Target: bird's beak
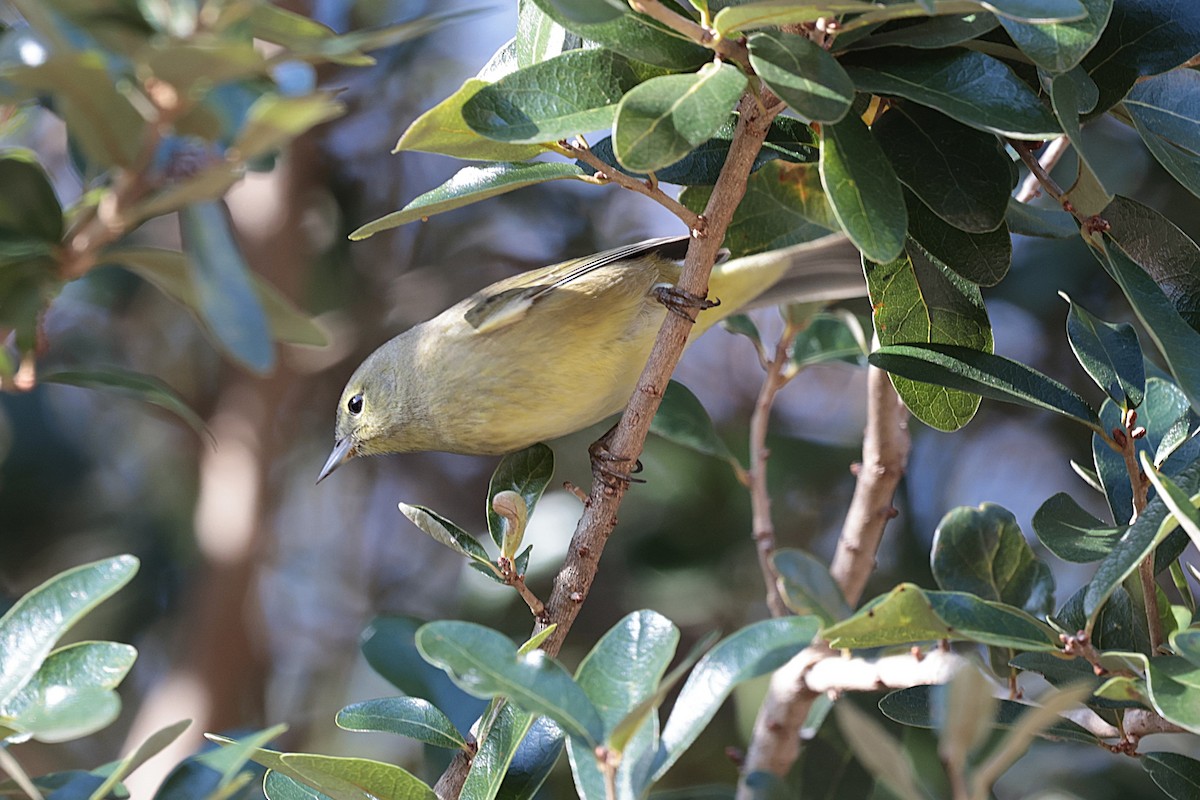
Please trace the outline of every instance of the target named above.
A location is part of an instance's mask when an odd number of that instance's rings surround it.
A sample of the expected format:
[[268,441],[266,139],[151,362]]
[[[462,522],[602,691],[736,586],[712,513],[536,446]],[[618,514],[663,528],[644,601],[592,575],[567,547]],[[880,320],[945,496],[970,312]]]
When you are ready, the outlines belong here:
[[349,435],[337,441],[329,457],[321,470],[316,482],[318,484],[328,476],[341,465],[354,456],[354,439]]

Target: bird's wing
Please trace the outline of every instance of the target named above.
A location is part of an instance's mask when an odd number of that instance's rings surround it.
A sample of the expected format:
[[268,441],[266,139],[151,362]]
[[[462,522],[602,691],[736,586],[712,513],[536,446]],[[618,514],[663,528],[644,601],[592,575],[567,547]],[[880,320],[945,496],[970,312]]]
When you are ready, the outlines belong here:
[[487,294],[467,309],[464,314],[465,321],[480,333],[506,326],[520,319],[536,301],[552,292],[601,268],[622,260],[630,260],[651,254],[673,261],[681,259],[686,252],[689,237],[685,236],[656,238],[602,252],[517,276],[514,282]]

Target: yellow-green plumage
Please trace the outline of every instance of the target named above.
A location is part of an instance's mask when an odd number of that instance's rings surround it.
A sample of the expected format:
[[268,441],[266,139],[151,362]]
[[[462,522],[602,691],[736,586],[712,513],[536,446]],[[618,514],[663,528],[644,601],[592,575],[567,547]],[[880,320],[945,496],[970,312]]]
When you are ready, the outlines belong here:
[[[506,453],[579,430],[619,411],[629,399],[667,311],[651,292],[656,285],[674,285],[681,267],[668,256],[682,251],[686,238],[654,240],[516,275],[492,285],[385,343],[362,363],[349,380],[338,405],[336,433],[338,444],[321,477],[354,455],[431,450],[475,454]],[[700,313],[692,339],[775,284],[790,267],[789,259],[751,258],[717,264],[710,279],[710,294],[722,304]],[[351,411],[352,399],[362,397],[358,414]]]

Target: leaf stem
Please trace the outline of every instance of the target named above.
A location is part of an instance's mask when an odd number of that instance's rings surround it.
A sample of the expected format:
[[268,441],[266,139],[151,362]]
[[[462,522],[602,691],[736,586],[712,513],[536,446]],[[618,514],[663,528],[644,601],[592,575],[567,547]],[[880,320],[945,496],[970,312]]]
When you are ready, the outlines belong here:
[[666,7],[658,0],[629,0],[629,5],[633,10],[652,18],[687,38],[712,50],[725,60],[735,62],[750,72],[748,48],[742,42],[723,38],[716,31],[698,24],[689,18]]
[[[1112,436],[1120,450],[1128,475],[1132,492],[1133,511],[1129,521],[1132,526],[1147,506],[1150,483],[1148,476],[1143,472],[1138,462],[1136,440],[1145,436],[1145,429],[1137,425],[1137,412],[1133,409],[1127,409],[1122,416],[1122,428],[1113,429]],[[1162,626],[1157,603],[1157,586],[1154,570],[1154,551],[1152,550],[1137,567],[1143,596],[1143,605],[1146,616],[1152,654],[1157,653],[1164,640]]]

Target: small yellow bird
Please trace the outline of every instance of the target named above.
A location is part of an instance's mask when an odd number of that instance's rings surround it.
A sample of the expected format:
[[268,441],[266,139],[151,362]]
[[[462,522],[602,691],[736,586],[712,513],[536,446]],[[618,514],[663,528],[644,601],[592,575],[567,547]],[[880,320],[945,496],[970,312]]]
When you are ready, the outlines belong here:
[[[503,454],[575,432],[618,412],[630,398],[667,311],[657,297],[656,287],[672,287],[679,277],[688,237],[654,239],[534,270],[499,281],[383,344],[356,369],[343,391],[336,413],[336,442],[317,482],[354,456],[431,450],[467,454]],[[700,312],[690,340],[780,283],[795,286],[785,290],[788,300],[830,300],[866,294],[858,253],[839,235],[817,241],[717,264],[710,277],[710,292],[721,304]]]

